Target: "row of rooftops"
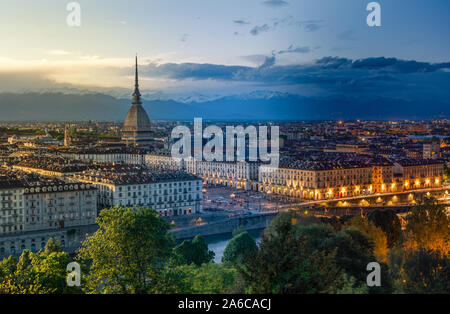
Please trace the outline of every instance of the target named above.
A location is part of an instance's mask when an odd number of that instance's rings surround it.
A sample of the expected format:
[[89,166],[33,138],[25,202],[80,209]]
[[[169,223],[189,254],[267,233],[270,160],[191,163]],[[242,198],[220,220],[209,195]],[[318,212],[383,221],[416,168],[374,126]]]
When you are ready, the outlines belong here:
[[73,179],[78,180],[84,180],[94,182],[117,185],[126,185],[145,184],[169,182],[194,181],[201,180],[198,176],[181,171],[173,171],[169,172],[163,171],[159,171],[138,165],[112,165],[108,166],[99,166],[85,171],[79,174],[74,175]]
[[57,150],[59,153],[72,154],[78,154],[82,155],[89,154],[145,154],[149,152],[149,150],[144,148],[133,147],[127,146],[99,146],[101,147],[81,148],[61,148]]
[[20,180],[18,180],[14,178],[4,177],[0,176],[0,189],[12,189],[24,187],[24,182]]
[[396,163],[403,167],[412,166],[422,166],[438,164],[444,164],[444,160],[434,159],[429,159],[409,158],[399,158],[401,159],[396,159],[395,162]]
[[97,190],[95,187],[89,184],[83,183],[63,183],[65,182],[55,185],[49,185],[27,186],[25,187],[24,194],[29,194],[50,193],[63,192],[74,191],[93,190]]
[[48,171],[63,173],[68,173],[79,172],[83,171],[87,169],[87,165],[80,161],[74,160],[70,160],[63,158],[59,156],[45,156],[33,155],[15,164],[15,166],[22,167],[37,169]]
[[301,160],[293,158],[281,158],[279,168],[288,169],[294,169],[311,171],[332,170],[344,169],[357,168],[364,168],[369,166],[366,164],[354,161],[347,161],[315,160]]
[[430,160],[406,158],[390,159],[380,156],[375,156],[363,154],[349,153],[315,153],[302,153],[294,155],[281,157],[279,168],[318,171],[345,169],[367,168],[377,166],[392,166],[396,163],[402,166],[413,166],[439,164],[443,164],[443,161],[430,159]]
[[11,175],[7,176],[0,176],[0,189],[23,189],[25,194],[53,193],[60,192],[90,190],[95,190],[96,188],[89,184],[83,183],[67,183],[63,181],[56,179],[39,178],[38,181],[29,179],[33,177],[24,176]]
[[[151,150],[142,148],[130,147],[96,147],[92,148],[83,149],[79,148],[63,148],[58,150],[59,153],[66,154],[74,154],[83,155],[92,154],[90,155],[99,154],[110,154],[108,155],[117,154],[128,154],[145,155],[167,157],[171,157],[171,151],[166,149]],[[249,152],[247,147],[246,150],[246,162],[253,163],[253,162],[248,160]],[[226,160],[226,154],[224,151],[223,161],[228,163]],[[234,162],[228,162],[231,163],[236,163]]]

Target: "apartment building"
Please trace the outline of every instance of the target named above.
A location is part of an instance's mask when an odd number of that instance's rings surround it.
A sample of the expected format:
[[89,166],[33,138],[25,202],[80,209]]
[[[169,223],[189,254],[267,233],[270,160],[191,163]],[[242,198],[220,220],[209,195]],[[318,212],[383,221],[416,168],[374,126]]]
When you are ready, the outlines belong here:
[[181,171],[167,172],[158,172],[143,166],[121,165],[115,165],[102,168],[89,170],[81,174],[75,175],[72,179],[78,181],[89,183],[97,187],[99,191],[98,204],[99,208],[115,206],[129,206],[133,207],[137,206],[146,207],[154,209],[163,216],[182,215],[186,215],[201,212],[203,205],[202,182],[201,178]]
[[10,180],[2,179],[0,182],[0,235],[11,234],[23,232],[24,228],[24,198],[23,194],[25,186],[24,183],[18,180]]
[[242,188],[246,190],[256,189],[258,184],[258,173],[259,163],[255,162],[225,162],[227,161],[220,162],[214,161],[210,162],[206,161],[198,161],[193,158],[189,158],[186,162],[186,171],[202,178],[205,184],[229,186],[229,187]]
[[41,184],[25,188],[23,192],[24,208],[24,231],[32,231],[54,229],[84,225],[94,224],[97,216],[97,189],[89,184],[81,183],[76,183],[70,184],[61,182],[58,184]]
[[64,248],[68,246],[77,246],[87,232],[79,232],[81,228],[88,229],[95,225],[97,214],[97,189],[90,185],[83,183],[68,184],[58,180],[43,179],[38,181],[28,180],[24,177],[15,180],[12,174],[9,178],[0,179],[0,257],[11,255],[19,255],[23,250],[28,249],[34,251],[43,248],[50,237],[56,237]]
[[369,195],[375,193],[375,189],[372,183],[373,168],[364,164],[349,163],[315,162],[296,160],[285,160],[281,163],[279,168],[274,168],[268,165],[261,165],[259,171],[259,189],[261,192],[279,194],[305,199],[315,200],[330,199],[363,195]]
[[155,153],[150,153],[145,155],[144,160],[146,166],[153,169],[170,170],[168,171],[185,170],[185,164],[184,160],[180,158],[173,158],[169,152],[164,153],[162,152]]
[[418,159],[409,159],[408,158],[396,160],[394,167],[394,171],[395,175],[401,178],[401,183],[403,187],[403,190],[410,190],[428,188],[434,188],[441,187],[442,185],[444,173],[444,162],[438,160],[426,159],[428,160]]
[[128,147],[97,147],[99,148],[81,149],[68,149],[59,151],[59,154],[64,157],[70,159],[83,160],[90,161],[98,163],[113,163],[136,164],[140,165],[145,163],[145,156],[147,152],[143,149]]

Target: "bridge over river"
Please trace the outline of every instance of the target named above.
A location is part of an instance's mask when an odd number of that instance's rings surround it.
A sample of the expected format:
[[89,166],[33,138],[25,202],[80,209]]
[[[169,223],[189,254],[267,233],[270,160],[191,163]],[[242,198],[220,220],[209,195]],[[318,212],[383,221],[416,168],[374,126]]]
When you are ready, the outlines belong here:
[[[410,191],[361,196],[329,200],[309,201],[283,205],[279,207],[279,211],[296,210],[302,210],[316,215],[327,216],[337,216],[361,214],[365,215],[373,211],[391,209],[398,213],[405,213],[413,206],[421,202],[424,197],[434,197],[442,203],[450,205],[450,201],[449,186],[441,188],[434,188]],[[446,208],[449,210],[450,206]]]

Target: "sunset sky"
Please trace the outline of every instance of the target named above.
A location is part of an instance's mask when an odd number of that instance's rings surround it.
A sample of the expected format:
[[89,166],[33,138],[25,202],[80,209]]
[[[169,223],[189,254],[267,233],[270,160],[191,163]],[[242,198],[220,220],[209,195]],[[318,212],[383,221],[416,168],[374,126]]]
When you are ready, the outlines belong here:
[[182,0],[80,0],[82,25],[78,28],[68,27],[66,5],[71,1],[55,0],[1,0],[0,5],[0,92],[17,92],[56,88],[83,88],[105,90],[101,88],[131,89],[134,54],[139,53],[141,66],[141,86],[144,92],[186,95],[194,93],[228,95],[264,90],[287,92],[306,96],[350,92],[378,93],[365,87],[372,84],[381,90],[394,89],[409,96],[409,86],[437,82],[418,90],[413,88],[418,97],[447,97],[449,91],[440,89],[449,83],[450,20],[448,16],[450,2],[442,0],[378,1],[382,8],[382,26],[370,28],[366,23],[368,0],[337,1],[333,0]]

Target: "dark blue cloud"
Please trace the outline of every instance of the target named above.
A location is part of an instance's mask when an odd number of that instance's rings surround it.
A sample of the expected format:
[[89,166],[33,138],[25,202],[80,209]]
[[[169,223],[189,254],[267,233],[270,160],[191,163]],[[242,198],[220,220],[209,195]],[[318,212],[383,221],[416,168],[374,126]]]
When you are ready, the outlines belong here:
[[161,77],[177,79],[181,80],[186,79],[204,80],[208,79],[221,80],[232,80],[235,74],[241,71],[247,71],[252,68],[241,66],[230,66],[211,64],[185,63],[178,64],[172,63],[168,63],[166,64],[152,64],[145,66],[141,66],[141,70],[144,75],[151,77]]
[[386,58],[383,57],[379,58],[370,58],[359,60],[353,61],[353,68],[378,69],[376,70],[382,69],[388,71],[400,73],[413,73],[434,72],[446,68],[450,68],[450,63],[440,63],[432,64],[425,62],[420,62],[413,60],[401,60],[394,58]]
[[249,22],[244,19],[236,19],[238,20],[233,20],[233,24],[234,23],[240,26],[247,25],[251,23]]
[[272,7],[280,7],[288,5],[289,4],[285,1],[281,0],[267,0],[262,2],[264,5]]
[[311,52],[311,48],[306,46],[302,47],[294,47],[294,45],[292,45],[287,48],[289,49],[281,50],[277,53],[279,54],[294,53],[299,53],[303,54]]
[[337,95],[367,99],[382,96],[388,99],[402,99],[406,102],[420,102],[447,101],[450,97],[450,63],[431,63],[382,57],[353,60],[348,58],[330,57],[324,57],[310,64],[277,65],[276,60],[277,54],[299,51],[305,52],[309,50],[305,46],[301,49],[292,45],[284,51],[273,52],[271,56],[266,56],[261,65],[257,67],[186,63],[178,64],[164,64],[160,65],[152,64],[142,67],[143,74],[150,77],[162,77],[181,80],[213,80],[235,82],[243,82],[247,84],[273,90],[288,87],[292,92],[310,86],[319,91],[322,97]]
[[323,21],[310,20],[308,21],[300,21],[299,20],[298,25],[306,30],[306,31],[311,32],[317,31],[323,27]]
[[[144,74],[153,77],[164,77],[176,79],[196,79],[235,80],[267,82],[275,82],[279,81],[295,83],[303,83],[309,80],[314,82],[323,81],[342,81],[342,79],[355,79],[363,77],[376,77],[380,80],[385,80],[393,81],[396,74],[414,74],[438,72],[450,68],[450,63],[431,63],[382,57],[353,60],[347,58],[331,57],[325,57],[317,60],[311,64],[296,64],[280,66],[276,64],[276,54],[266,58],[260,67],[236,66],[231,66],[212,64],[185,63],[177,64],[172,63],[162,64],[151,64],[143,67]],[[305,53],[310,51],[310,47],[295,47],[291,45],[288,49],[279,51],[278,53],[298,52]],[[444,72],[450,77],[450,72]]]
[[346,58],[332,57],[324,57],[316,61],[316,66],[323,69],[338,69],[344,67],[346,67],[352,63],[352,60]]
[[266,32],[287,26],[296,26],[308,32],[314,32],[322,28],[324,25],[323,21],[319,20],[298,20],[290,15],[283,18],[276,18],[272,20],[272,22],[254,26],[250,31],[251,34],[255,36],[261,33]]
[[271,57],[266,57],[263,64],[257,69],[260,70],[261,70],[270,68],[274,66],[276,61],[276,57],[273,53]]
[[268,32],[271,28],[268,24],[266,24],[259,26],[255,26],[250,30],[250,34],[252,34],[254,36],[260,35],[259,34],[264,32]]
[[450,62],[444,63],[435,63],[421,62],[413,60],[403,60],[395,58],[387,58],[383,57],[354,60],[345,58],[331,57],[324,57],[315,63],[325,68],[331,68],[343,70],[346,69],[356,69],[377,70],[395,73],[418,73],[435,72],[444,69],[450,69]]

